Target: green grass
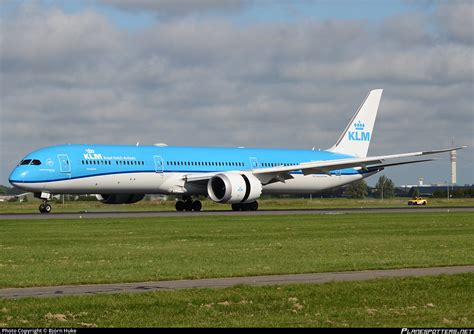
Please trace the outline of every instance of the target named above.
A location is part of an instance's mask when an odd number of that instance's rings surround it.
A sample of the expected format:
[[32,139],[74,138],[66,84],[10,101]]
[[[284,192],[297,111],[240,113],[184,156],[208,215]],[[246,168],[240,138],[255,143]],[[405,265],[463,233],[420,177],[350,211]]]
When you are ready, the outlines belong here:
[[468,328],[474,326],[474,309],[471,304],[474,299],[474,273],[460,275],[414,278],[384,279],[360,282],[331,283],[320,285],[293,285],[257,287],[241,286],[223,289],[199,289],[133,294],[123,294],[42,298],[29,298],[14,300],[1,300],[0,315],[0,327],[200,327],[399,327],[459,327]]
[[451,213],[343,214],[337,215],[189,217],[133,219],[24,220],[0,220],[0,287],[17,287],[70,284],[163,280],[175,279],[334,271],[474,264],[474,214],[467,212]]
[[[302,198],[300,199],[263,199],[259,200],[259,206],[261,210],[305,209],[359,208],[382,208],[407,207],[408,198],[395,198],[382,200],[370,198],[361,200],[357,199],[346,199],[342,198],[326,199],[315,198],[311,200]],[[65,202],[65,204],[52,202],[53,212],[82,212],[86,211],[91,212],[130,211],[175,211],[173,199],[168,201],[141,201],[135,204],[117,205],[109,205],[96,201],[77,201]],[[36,199],[30,199],[30,201],[25,203],[17,202],[0,202],[0,213],[37,213],[40,201]],[[429,198],[427,207],[459,207],[474,206],[474,198],[447,199],[441,198]],[[230,205],[222,205],[209,200],[203,200],[203,210],[230,210]]]

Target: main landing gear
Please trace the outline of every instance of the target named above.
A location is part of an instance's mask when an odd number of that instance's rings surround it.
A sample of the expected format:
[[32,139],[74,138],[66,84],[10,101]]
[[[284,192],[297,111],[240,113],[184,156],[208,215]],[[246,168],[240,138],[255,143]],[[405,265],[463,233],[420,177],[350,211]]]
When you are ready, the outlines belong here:
[[202,203],[198,200],[193,201],[191,197],[183,197],[183,199],[176,202],[175,207],[177,211],[201,211],[202,207]]
[[41,213],[50,213],[52,209],[51,205],[46,202],[48,201],[44,200],[42,204],[39,207],[40,214]]
[[240,203],[232,204],[231,206],[233,211],[257,211],[258,209],[258,202],[256,201],[248,203]]

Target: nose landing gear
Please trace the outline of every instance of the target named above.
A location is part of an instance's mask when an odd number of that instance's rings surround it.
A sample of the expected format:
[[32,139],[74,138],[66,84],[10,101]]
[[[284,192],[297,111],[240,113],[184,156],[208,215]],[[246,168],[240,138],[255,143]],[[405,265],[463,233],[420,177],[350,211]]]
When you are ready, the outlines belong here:
[[40,214],[41,213],[50,213],[52,209],[51,205],[47,203],[46,199],[39,207]]
[[51,194],[46,192],[41,192],[43,193],[36,193],[34,194],[35,198],[38,198],[42,200],[43,201],[39,208],[40,213],[50,213],[52,209],[51,205],[49,203],[48,205],[48,200],[51,199]]

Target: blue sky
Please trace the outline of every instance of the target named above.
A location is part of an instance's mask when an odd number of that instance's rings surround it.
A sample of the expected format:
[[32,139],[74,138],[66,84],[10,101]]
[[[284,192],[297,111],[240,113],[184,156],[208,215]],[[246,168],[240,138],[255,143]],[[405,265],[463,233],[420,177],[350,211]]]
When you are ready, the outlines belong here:
[[[431,2],[421,1],[417,2],[405,0],[387,0],[383,1],[377,0],[322,0],[280,1],[262,0],[260,1],[250,1],[239,9],[228,12],[220,10],[192,13],[201,17],[212,16],[222,17],[240,24],[275,22],[291,22],[308,19],[341,19],[368,20],[374,22],[379,22],[387,17],[397,15],[408,11],[431,10],[436,7]],[[158,13],[147,10],[124,10],[111,5],[89,0],[82,1],[78,0],[43,0],[25,2],[31,4],[35,4],[45,9],[61,8],[66,12],[72,14],[87,10],[91,10],[104,15],[120,27],[133,31],[148,27],[158,20],[163,19]],[[8,0],[1,4],[3,15],[10,13],[26,3]]]

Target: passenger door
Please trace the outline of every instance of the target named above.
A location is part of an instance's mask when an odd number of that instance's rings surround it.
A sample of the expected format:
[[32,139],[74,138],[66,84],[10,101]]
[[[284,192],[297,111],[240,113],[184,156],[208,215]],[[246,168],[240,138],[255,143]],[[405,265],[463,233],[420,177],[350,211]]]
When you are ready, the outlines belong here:
[[254,169],[258,168],[258,161],[256,157],[251,157],[249,158],[250,162],[251,168]]
[[59,161],[60,171],[62,173],[68,176],[69,177],[71,177],[71,167],[69,158],[67,154],[58,154],[57,156]]
[[163,160],[161,157],[162,156],[154,156],[155,166],[155,172],[158,173],[163,173],[164,169],[164,165]]

